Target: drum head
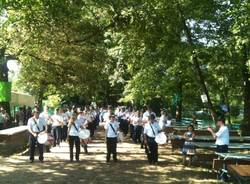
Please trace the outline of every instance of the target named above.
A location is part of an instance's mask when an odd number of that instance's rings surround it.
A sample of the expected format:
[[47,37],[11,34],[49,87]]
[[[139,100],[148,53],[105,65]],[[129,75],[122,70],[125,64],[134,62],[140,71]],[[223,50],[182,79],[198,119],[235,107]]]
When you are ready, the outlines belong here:
[[164,132],[159,133],[157,136],[156,134],[155,141],[159,144],[166,144],[167,140],[167,138]]
[[43,144],[45,144],[48,139],[48,134],[46,133],[41,133],[43,134],[39,134],[37,139],[38,141],[38,143]]
[[90,131],[87,129],[82,129],[79,133],[78,135],[80,139],[88,139],[90,136]]

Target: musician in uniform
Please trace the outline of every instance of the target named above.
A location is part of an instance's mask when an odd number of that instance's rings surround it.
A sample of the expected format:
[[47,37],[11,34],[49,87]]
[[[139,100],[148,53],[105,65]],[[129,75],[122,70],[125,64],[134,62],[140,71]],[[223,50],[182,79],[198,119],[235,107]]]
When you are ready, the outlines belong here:
[[38,135],[41,133],[46,133],[47,131],[47,127],[46,123],[43,118],[39,118],[39,115],[40,113],[38,109],[35,109],[33,112],[33,117],[31,117],[28,121],[28,125],[27,123],[29,133],[30,133],[29,137],[30,153],[30,162],[32,163],[34,162],[34,158],[35,148],[36,144],[37,144],[39,151],[39,158],[40,162],[43,162],[44,159],[43,154],[44,144],[40,144],[37,140]]
[[110,121],[106,123],[105,127],[107,135],[106,136],[107,154],[107,155],[106,159],[107,163],[111,161],[110,160],[111,154],[113,154],[113,159],[116,163],[117,161],[117,150],[116,152],[117,147],[117,143],[118,139],[117,139],[119,127],[119,122],[116,121],[115,116],[112,112],[109,117]]
[[80,138],[78,136],[79,131],[82,126],[82,125],[81,121],[77,120],[77,119],[76,115],[72,115],[69,120],[68,129],[68,139],[70,150],[70,160],[72,163],[73,159],[73,152],[74,144],[76,149],[75,157],[76,161],[79,161],[80,149]]
[[55,114],[51,117],[52,119],[52,132],[54,139],[54,141],[53,146],[55,147],[56,145],[60,146],[61,138],[61,128],[64,124],[63,122],[63,118],[60,113],[60,109],[58,107],[55,111]]
[[149,164],[156,164],[158,161],[158,145],[155,140],[156,135],[160,132],[161,132],[161,129],[158,123],[154,114],[150,114],[148,123],[145,124],[144,131],[144,143],[147,147],[148,145],[148,149],[147,153],[148,159]]

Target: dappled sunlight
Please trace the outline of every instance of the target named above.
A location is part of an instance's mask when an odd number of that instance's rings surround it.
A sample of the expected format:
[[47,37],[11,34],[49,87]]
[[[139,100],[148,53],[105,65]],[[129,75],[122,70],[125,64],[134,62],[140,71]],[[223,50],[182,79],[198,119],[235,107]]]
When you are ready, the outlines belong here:
[[117,183],[185,183],[217,183],[215,174],[210,172],[206,169],[201,167],[183,167],[181,164],[181,155],[176,154],[172,155],[172,151],[169,145],[159,147],[160,156],[158,165],[148,165],[144,149],[140,149],[140,145],[131,143],[128,139],[123,143],[118,143],[118,156],[119,162],[115,163],[111,161],[110,165],[106,165],[106,146],[103,140],[98,138],[88,145],[89,154],[85,155],[81,147],[80,162],[69,162],[69,149],[67,143],[62,143],[61,147],[56,147],[51,149],[51,152],[45,154],[45,162],[40,164],[36,155],[35,163],[32,164],[28,163],[28,158],[27,154],[15,155],[5,159],[1,158],[1,163],[0,174],[2,182],[11,183],[21,183],[24,181],[28,181],[25,183],[34,183],[38,184],[43,183],[85,183],[110,183],[108,184]]

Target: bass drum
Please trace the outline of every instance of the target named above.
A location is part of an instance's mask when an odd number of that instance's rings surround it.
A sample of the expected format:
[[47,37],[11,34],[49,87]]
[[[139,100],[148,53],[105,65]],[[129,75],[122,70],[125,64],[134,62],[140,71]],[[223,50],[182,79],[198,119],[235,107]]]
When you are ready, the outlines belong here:
[[167,142],[167,137],[164,132],[160,132],[162,133],[157,134],[155,138],[156,143],[160,144],[160,145],[168,143]]
[[38,135],[37,140],[39,144],[45,144],[47,142],[48,138],[48,134],[46,133],[41,133],[39,134]]

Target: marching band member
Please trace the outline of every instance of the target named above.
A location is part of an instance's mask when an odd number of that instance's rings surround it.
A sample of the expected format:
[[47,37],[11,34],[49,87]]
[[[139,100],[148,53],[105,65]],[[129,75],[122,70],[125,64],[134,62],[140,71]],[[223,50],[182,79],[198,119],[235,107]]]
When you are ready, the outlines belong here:
[[116,152],[117,146],[117,139],[119,127],[119,122],[116,121],[115,116],[112,112],[109,117],[110,119],[110,121],[106,123],[105,127],[107,135],[106,136],[107,154],[107,155],[106,159],[107,163],[111,161],[110,160],[111,154],[113,154],[113,159],[116,163],[117,161],[117,150]]
[[[77,117],[77,120],[81,122],[79,123],[84,126],[85,129],[87,126],[88,120],[87,122],[85,114],[82,109],[81,110],[80,108],[79,113]],[[85,154],[88,154],[87,144],[85,143],[83,144],[82,145],[82,146],[84,149]]]
[[72,115],[69,120],[68,129],[68,139],[70,150],[70,160],[72,163],[73,159],[73,152],[74,144],[76,149],[75,157],[76,161],[79,161],[80,149],[80,138],[78,137],[78,133],[82,125],[81,121],[77,120],[77,119],[76,115]]
[[133,140],[135,143],[139,143],[137,142],[141,143],[141,139],[140,135],[141,137],[142,127],[142,117],[140,115],[140,111],[136,111],[132,117],[131,116],[131,121],[133,125],[134,129]]
[[52,123],[52,132],[54,139],[54,141],[53,146],[55,147],[56,145],[60,146],[61,138],[61,128],[63,125],[63,118],[60,114],[59,111],[60,113],[60,109],[57,108],[55,111],[55,113],[52,117],[53,122]]
[[62,118],[63,121],[63,125],[61,127],[61,141],[66,141],[67,137],[67,132],[68,126],[67,126],[69,118],[68,114],[64,111],[66,110],[60,109],[59,113]]
[[147,145],[149,149],[148,158],[149,164],[156,164],[158,161],[158,145],[155,140],[156,135],[161,131],[161,129],[158,123],[154,114],[152,114],[149,116],[149,120],[148,123],[145,124],[144,131],[144,141],[145,145]]
[[162,130],[163,130],[167,127],[168,119],[166,112],[163,110],[161,112],[161,116],[159,121],[159,125]]
[[35,148],[36,144],[37,144],[39,151],[39,158],[40,162],[43,162],[44,159],[43,154],[44,144],[39,144],[37,140],[38,134],[41,133],[46,133],[47,131],[47,126],[45,121],[41,118],[39,118],[39,115],[40,113],[38,109],[35,109],[33,112],[34,115],[28,121],[28,125],[27,123],[29,133],[30,133],[29,137],[30,153],[30,163],[32,163],[34,162],[34,158]]

